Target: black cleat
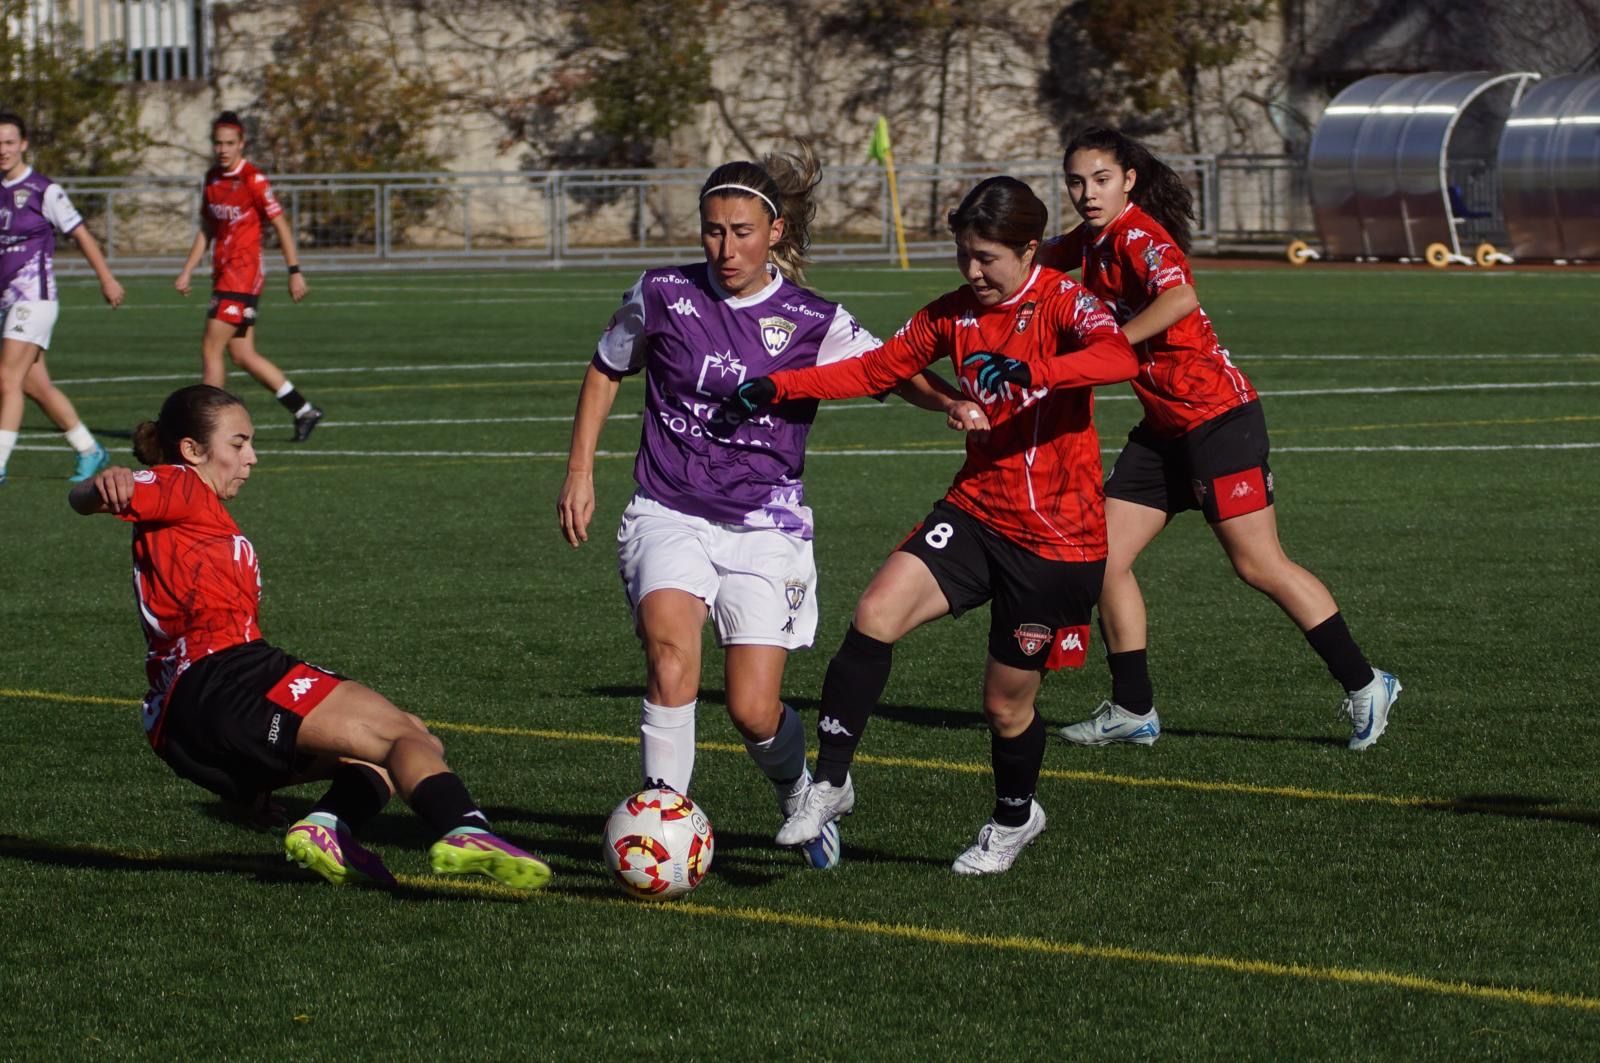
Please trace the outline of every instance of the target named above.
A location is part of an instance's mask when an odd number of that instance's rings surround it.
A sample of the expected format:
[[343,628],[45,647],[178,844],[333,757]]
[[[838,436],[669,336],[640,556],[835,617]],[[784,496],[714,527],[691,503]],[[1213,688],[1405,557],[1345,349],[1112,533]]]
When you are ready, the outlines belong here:
[[294,421],[295,433],[294,438],[295,442],[304,442],[309,439],[311,434],[324,415],[321,409],[313,407],[303,413],[295,416]]

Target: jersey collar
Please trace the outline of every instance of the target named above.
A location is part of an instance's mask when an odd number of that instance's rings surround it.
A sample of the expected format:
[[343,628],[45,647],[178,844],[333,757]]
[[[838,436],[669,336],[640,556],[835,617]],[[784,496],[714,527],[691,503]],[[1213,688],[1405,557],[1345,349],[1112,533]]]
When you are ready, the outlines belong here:
[[33,175],[34,171],[31,166],[26,166],[21,175],[14,180],[6,180],[0,181],[0,187],[8,188],[12,188],[26,180]]
[[223,171],[221,176],[230,178],[237,176],[249,161],[242,156],[237,165],[231,170]]
[[1123,220],[1135,206],[1134,202],[1130,199],[1112,222],[1104,227],[1094,242],[1094,246],[1098,247],[1121,227]]
[[755,294],[744,297],[735,297],[725,290],[707,263],[706,275],[716,295],[734,309],[739,309],[761,303],[773,295],[783,283],[783,276],[776,266],[768,261],[766,268],[770,279],[769,284]]
[[1026,282],[1010,297],[991,309],[999,310],[1020,302],[1034,286],[1043,267],[1036,264]]

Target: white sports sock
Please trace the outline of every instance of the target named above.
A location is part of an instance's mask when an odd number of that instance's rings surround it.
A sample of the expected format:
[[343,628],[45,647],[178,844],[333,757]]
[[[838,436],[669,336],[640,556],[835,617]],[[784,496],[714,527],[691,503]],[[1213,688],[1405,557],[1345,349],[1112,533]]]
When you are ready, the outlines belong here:
[[643,699],[641,715],[641,768],[645,787],[665,785],[687,796],[694,766],[695,746],[695,714],[697,700],[678,707],[660,706]]
[[65,440],[80,454],[90,454],[99,448],[93,434],[80,422],[64,433]]
[[761,742],[744,741],[746,749],[759,768],[782,792],[779,796],[786,796],[796,783],[806,772],[806,742],[805,729],[797,712],[787,704],[783,704],[779,727],[773,737]]
[[17,443],[19,436],[17,431],[0,430],[0,469],[4,469]]
[[283,383],[274,393],[275,398],[281,399],[294,390],[294,384],[286,377]]

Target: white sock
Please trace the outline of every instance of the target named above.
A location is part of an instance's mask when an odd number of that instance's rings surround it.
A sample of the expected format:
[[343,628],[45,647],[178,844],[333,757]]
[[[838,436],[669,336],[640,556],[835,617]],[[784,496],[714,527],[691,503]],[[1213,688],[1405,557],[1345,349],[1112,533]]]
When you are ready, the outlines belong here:
[[643,699],[641,715],[641,768],[645,787],[665,786],[687,796],[694,766],[695,746],[695,714],[697,700],[678,707],[660,706]]
[[297,418],[301,417],[310,411],[313,407],[311,402],[308,400],[302,403],[300,408],[296,410],[293,416]]
[[17,443],[19,436],[17,431],[0,430],[0,469],[4,469]]
[[93,434],[80,422],[64,433],[65,440],[80,454],[90,454],[99,448]]
[[787,704],[783,704],[779,727],[773,737],[761,742],[745,741],[745,746],[752,759],[779,791],[780,798],[790,796],[806,775],[806,742],[805,729],[797,712]]
[[294,388],[294,384],[286,377],[283,383],[274,393],[275,398],[281,399],[289,394]]

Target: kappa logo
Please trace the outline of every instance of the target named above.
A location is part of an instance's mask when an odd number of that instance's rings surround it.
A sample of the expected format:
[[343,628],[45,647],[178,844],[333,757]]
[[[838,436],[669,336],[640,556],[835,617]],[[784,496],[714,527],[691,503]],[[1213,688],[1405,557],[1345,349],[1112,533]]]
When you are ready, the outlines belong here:
[[156,482],[157,478],[155,471],[146,469],[137,471],[133,474],[133,478],[136,483],[145,484],[151,484]]
[[1033,656],[1050,645],[1054,632],[1052,628],[1041,624],[1025,623],[1016,628],[1013,634],[1024,656]]
[[289,682],[289,690],[296,702],[310,692],[317,681],[316,677],[308,676],[303,676]]
[[681,316],[696,317],[700,317],[697,309],[694,303],[688,297],[680,297],[676,302],[669,304],[669,308]]
[[835,735],[854,736],[842,723],[832,716],[823,715],[819,721],[818,726],[819,731]]
[[957,327],[964,328],[976,328],[978,323],[975,315],[971,310],[967,310],[957,321]]
[[768,316],[759,319],[760,333],[763,345],[769,355],[775,357],[787,347],[797,327],[796,323],[779,316]]
[[1236,499],[1245,498],[1254,493],[1254,489],[1248,481],[1240,480],[1234,486],[1229,498]]
[[240,308],[234,304],[228,304],[223,309],[223,315],[227,317],[238,317],[240,314]]
[[1076,631],[1070,631],[1063,636],[1059,645],[1059,649],[1063,652],[1076,651],[1083,651],[1085,648],[1080,634]]

